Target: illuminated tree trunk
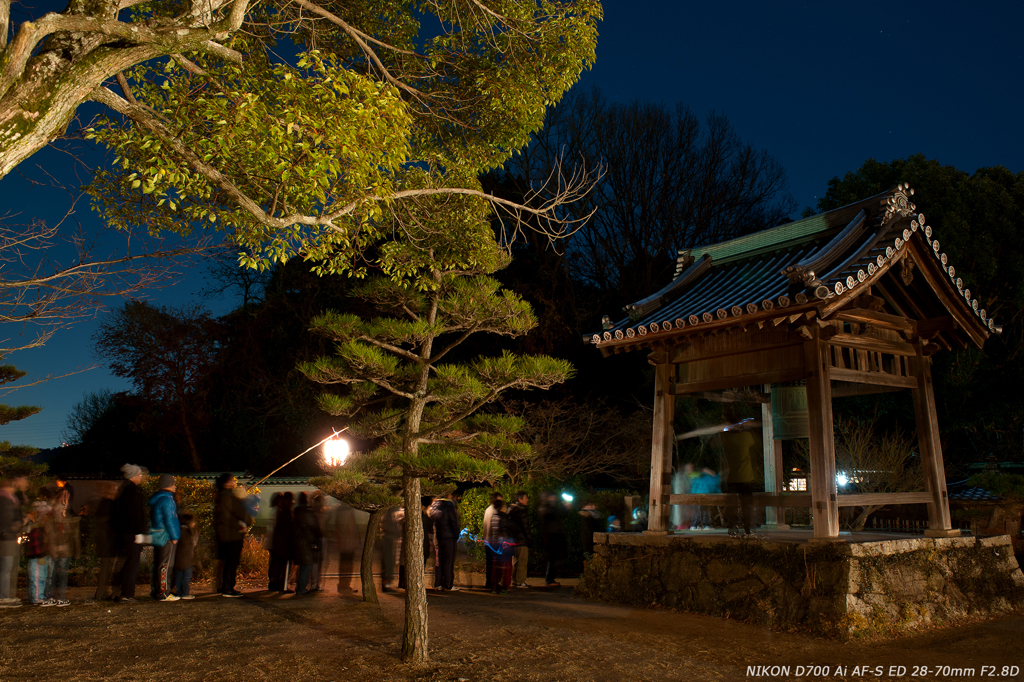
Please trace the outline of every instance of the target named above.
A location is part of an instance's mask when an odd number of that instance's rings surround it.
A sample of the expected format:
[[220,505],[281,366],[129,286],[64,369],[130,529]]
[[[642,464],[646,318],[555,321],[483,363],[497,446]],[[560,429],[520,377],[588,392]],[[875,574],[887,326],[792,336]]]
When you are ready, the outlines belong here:
[[403,488],[405,508],[405,526],[403,538],[403,559],[405,567],[405,624],[402,649],[402,660],[413,662],[425,662],[428,658],[428,634],[427,630],[428,618],[425,585],[424,562],[422,557],[423,529],[420,507],[421,488],[419,477],[405,476],[403,482]]
[[368,521],[360,565],[361,588],[363,595],[363,601],[374,605],[379,603],[373,576],[373,557],[376,540],[382,517],[387,512],[387,508],[381,508],[373,511]]

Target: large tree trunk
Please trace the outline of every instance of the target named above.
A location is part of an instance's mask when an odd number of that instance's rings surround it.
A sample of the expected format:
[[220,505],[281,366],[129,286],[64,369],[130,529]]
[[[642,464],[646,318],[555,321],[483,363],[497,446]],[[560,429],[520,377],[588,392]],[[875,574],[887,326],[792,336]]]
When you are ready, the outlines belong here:
[[419,477],[405,476],[403,482],[403,489],[405,508],[405,526],[403,538],[403,558],[405,566],[405,624],[402,647],[402,658],[407,661],[418,663],[426,662],[428,658],[428,620],[424,565],[422,556],[423,530],[420,508],[421,491]]
[[852,531],[863,531],[867,521],[871,514],[881,509],[885,505],[870,505],[861,508],[859,515],[851,522],[850,527]]
[[202,471],[200,457],[193,436],[188,417],[188,413],[183,402],[179,401],[181,418],[185,437],[189,451],[190,461],[194,471],[198,472]]
[[[0,41],[0,179],[6,175],[22,161],[44,147],[63,133],[79,105],[88,100],[105,81],[127,68],[156,57],[194,50],[212,51],[232,59],[238,57],[234,51],[210,43],[211,39],[223,39],[240,26],[247,4],[242,0],[233,2],[229,16],[211,22],[212,14],[199,14],[183,21],[171,19],[134,23],[117,21],[118,3],[109,1],[88,4],[71,2],[64,12],[47,14],[19,26],[11,43],[5,46]],[[223,0],[206,4],[211,13],[223,5]]]
[[364,603],[379,604],[376,588],[373,577],[373,558],[377,535],[380,527],[381,520],[388,509],[382,508],[372,512],[368,521],[360,565],[360,572],[361,586]]

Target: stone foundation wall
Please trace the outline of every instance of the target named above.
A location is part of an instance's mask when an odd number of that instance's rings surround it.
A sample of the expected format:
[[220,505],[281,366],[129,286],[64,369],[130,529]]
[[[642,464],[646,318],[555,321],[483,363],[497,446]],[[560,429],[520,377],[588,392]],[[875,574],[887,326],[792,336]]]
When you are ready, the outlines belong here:
[[919,538],[857,543],[799,543],[733,539],[725,537],[661,536],[620,533],[595,535],[595,551],[575,592],[581,596],[640,606],[660,606],[740,619],[775,627],[802,629],[829,636],[893,633],[931,623],[942,624],[970,616],[987,616],[1024,608],[1024,576],[1018,566],[1008,536],[985,538]]

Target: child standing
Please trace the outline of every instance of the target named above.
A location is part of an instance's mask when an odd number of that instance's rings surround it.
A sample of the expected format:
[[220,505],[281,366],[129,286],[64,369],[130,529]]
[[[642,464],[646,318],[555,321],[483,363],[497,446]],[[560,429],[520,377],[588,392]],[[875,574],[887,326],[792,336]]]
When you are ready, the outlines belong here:
[[175,592],[178,598],[184,600],[191,600],[195,597],[190,594],[190,584],[195,563],[194,558],[194,550],[198,542],[198,535],[194,515],[187,513],[181,513],[179,518],[181,533],[174,560],[175,582]]

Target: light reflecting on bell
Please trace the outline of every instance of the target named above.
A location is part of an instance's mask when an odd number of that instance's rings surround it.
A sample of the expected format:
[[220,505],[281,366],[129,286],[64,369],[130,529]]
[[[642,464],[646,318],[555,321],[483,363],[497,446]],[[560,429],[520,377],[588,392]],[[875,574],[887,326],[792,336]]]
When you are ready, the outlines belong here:
[[323,448],[323,452],[325,463],[329,466],[340,466],[344,464],[349,455],[350,451],[348,442],[344,439],[339,437],[335,437],[324,442]]

